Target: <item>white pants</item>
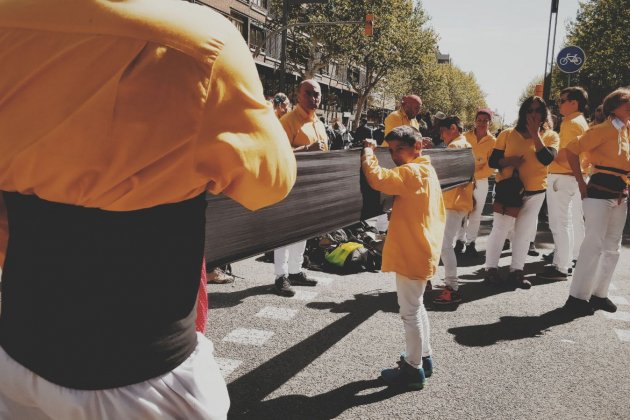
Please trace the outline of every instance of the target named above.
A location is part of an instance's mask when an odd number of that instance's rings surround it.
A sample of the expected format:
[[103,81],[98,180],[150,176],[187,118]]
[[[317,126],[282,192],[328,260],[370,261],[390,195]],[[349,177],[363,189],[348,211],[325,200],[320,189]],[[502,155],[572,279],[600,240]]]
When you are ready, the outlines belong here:
[[430,356],[432,352],[430,345],[430,328],[427,311],[424,306],[423,300],[423,296],[427,282],[419,280],[414,280],[396,273],[396,280],[398,304],[400,308],[399,313],[403,321],[405,333],[407,362],[416,368],[422,366],[422,357]]
[[523,200],[523,204],[516,218],[498,213],[493,213],[493,226],[486,245],[486,257],[485,268],[498,268],[499,261],[503,245],[509,231],[513,228],[514,232],[511,242],[512,252],[512,261],[510,267],[510,271],[521,270],[524,268],[525,261],[532,237],[532,232],[536,231],[538,215],[546,194],[540,193],[535,195],[525,196]]
[[589,300],[592,295],[606,299],[613,273],[619,259],[622,236],[627,214],[627,202],[625,198],[620,204],[617,199],[599,199],[587,198],[582,201],[585,220],[586,240],[583,240],[570,289],[570,295],[578,299]]
[[278,248],[274,250],[274,262],[275,274],[277,277],[282,276],[286,276],[289,274],[296,274],[302,272],[303,256],[306,245],[306,241],[302,241],[283,247]]
[[441,259],[444,266],[445,273],[445,277],[444,281],[446,285],[450,287],[454,290],[458,290],[457,263],[455,252],[453,248],[454,243],[457,233],[461,227],[467,213],[462,211],[447,210],[446,209],[446,215],[445,228],[442,245],[441,254]]
[[489,187],[487,178],[483,179],[475,180],[475,186],[473,192],[475,206],[471,212],[466,217],[462,226],[459,230],[457,237],[457,239],[468,244],[475,241],[478,235],[482,213],[487,197]]
[[226,386],[213,355],[213,343],[197,332],[198,344],[193,353],[179,366],[167,374],[140,383],[122,387],[103,390],[79,390],[66,388],[52,383],[40,377],[13,360],[0,346],[0,419],[57,420],[84,420],[105,419],[120,420],[207,419],[226,419],[229,406],[229,399]]
[[[566,274],[571,266],[574,255],[574,243],[583,241],[584,233],[584,225],[580,194],[578,184],[573,175],[564,175],[550,174],[548,177],[548,185],[546,193],[549,224],[554,239],[555,247],[553,263],[558,270]],[[576,196],[579,200],[576,206]],[[577,231],[577,238],[574,236]]]

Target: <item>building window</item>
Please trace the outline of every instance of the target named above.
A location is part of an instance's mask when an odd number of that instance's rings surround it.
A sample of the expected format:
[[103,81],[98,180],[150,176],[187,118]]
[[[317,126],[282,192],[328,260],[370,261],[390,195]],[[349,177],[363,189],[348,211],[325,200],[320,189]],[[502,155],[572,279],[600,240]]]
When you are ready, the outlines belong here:
[[265,30],[260,27],[256,25],[251,25],[250,30],[250,40],[249,38],[250,47],[254,49],[259,48],[261,52],[266,52],[265,34]]
[[268,9],[268,0],[252,0],[250,1],[252,5],[257,6],[261,8]]
[[245,40],[248,40],[247,25],[246,23],[247,21],[245,17],[241,15],[234,13],[232,13],[229,17],[230,20],[235,26],[238,30],[243,36]]

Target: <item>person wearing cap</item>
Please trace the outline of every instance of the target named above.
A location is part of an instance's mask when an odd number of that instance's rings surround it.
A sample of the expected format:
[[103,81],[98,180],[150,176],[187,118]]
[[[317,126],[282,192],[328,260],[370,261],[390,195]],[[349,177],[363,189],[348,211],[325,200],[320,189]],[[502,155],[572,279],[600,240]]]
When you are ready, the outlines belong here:
[[478,235],[482,213],[488,192],[488,178],[495,173],[495,169],[489,166],[488,161],[497,139],[490,133],[489,129],[492,119],[493,113],[489,108],[478,109],[475,118],[474,129],[469,131],[464,134],[465,138],[472,147],[475,160],[474,185],[473,195],[474,203],[474,208],[466,217],[459,231],[455,247],[455,253],[461,253],[464,248],[466,256],[475,257],[478,255],[475,242]]
[[550,113],[543,99],[536,96],[530,96],[524,100],[520,107],[516,127],[503,130],[499,136],[489,160],[489,166],[499,170],[496,179],[498,183],[511,177],[516,169],[524,189],[523,202],[516,215],[506,210],[502,212],[494,211],[492,230],[488,238],[486,249],[486,281],[492,285],[499,286],[504,284],[498,272],[498,265],[504,243],[509,231],[514,229],[512,241],[512,259],[510,268],[509,281],[516,286],[526,289],[531,288],[531,283],[524,275],[523,270],[532,234],[532,230],[536,229],[538,214],[544,200],[547,182],[547,168],[556,156],[559,143],[559,135],[550,129]]
[[[558,101],[560,114],[564,117],[560,127],[560,147],[557,157],[549,166],[548,184],[546,194],[549,226],[552,233],[555,246],[552,264],[546,267],[543,272],[539,273],[538,277],[549,280],[567,280],[573,260],[577,260],[579,249],[584,238],[584,226],[582,206],[578,184],[574,177],[566,157],[566,148],[569,143],[581,136],[588,130],[588,124],[584,116],[588,105],[588,95],[582,87],[569,87],[562,90]],[[586,172],[588,164],[582,159],[582,172]]]
[[[298,90],[298,102],[294,109],[283,116],[280,121],[287,135],[291,146],[295,152],[328,151],[328,137],[325,126],[316,115],[321,99],[321,89],[318,82],[311,79],[301,81]],[[302,269],[303,257],[307,241],[300,241],[294,244],[274,249],[274,264],[275,278],[273,291],[280,296],[291,297],[295,295],[295,290],[290,286],[294,285],[305,286],[317,286],[317,280],[308,277]]]
[[[432,301],[437,304],[449,304],[461,302],[461,295],[459,291],[459,281],[457,275],[457,261],[453,247],[459,228],[467,214],[473,209],[473,183],[470,182],[452,189],[443,193],[444,204],[446,211],[446,220],[441,251],[441,259],[444,266],[445,276],[444,280],[445,286],[441,293]],[[441,138],[449,149],[472,148],[463,134],[463,125],[458,116],[449,116],[437,121]]]
[[252,210],[276,203],[286,197],[296,179],[296,162],[284,131],[264,97],[254,61],[241,33],[224,17],[209,8],[182,1],[158,0],[111,1],[67,0],[63,2],[7,0],[0,2],[0,50],[4,51],[0,91],[5,93],[0,116],[0,263],[3,269],[0,323],[0,419],[124,419],[225,419],[230,399],[210,340],[195,331],[196,303],[205,242],[206,193],[223,194]]
[[[572,312],[581,315],[588,315],[599,309],[614,313],[618,308],[608,297],[609,286],[620,255],[621,242],[628,209],[628,188],[630,172],[630,88],[620,88],[610,94],[604,99],[603,110],[608,119],[602,123],[590,128],[584,135],[573,141],[566,148],[568,161],[581,194],[585,221],[586,239],[581,246],[572,281],[568,298],[565,307]],[[587,184],[582,175],[580,156],[586,152],[592,165],[592,174]]]

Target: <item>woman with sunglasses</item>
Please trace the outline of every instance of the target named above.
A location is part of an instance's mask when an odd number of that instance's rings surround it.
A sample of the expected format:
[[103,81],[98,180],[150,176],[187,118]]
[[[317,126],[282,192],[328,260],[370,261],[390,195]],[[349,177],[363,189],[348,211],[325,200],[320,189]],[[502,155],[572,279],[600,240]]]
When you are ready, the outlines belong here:
[[[585,233],[587,240],[582,242],[568,298],[565,307],[577,315],[588,315],[599,309],[614,313],[618,307],[608,298],[608,291],[613,274],[619,258],[623,230],[627,215],[627,203],[630,168],[630,89],[622,88],[611,93],[604,99],[603,110],[607,120],[600,124],[590,128],[584,135],[567,146],[567,158],[583,199],[582,204],[585,220]],[[581,173],[580,158],[586,152],[592,165],[592,174],[587,185]]]
[[547,183],[547,167],[556,157],[559,144],[559,136],[551,128],[549,111],[543,99],[536,96],[529,96],[520,107],[516,127],[502,131],[497,140],[489,160],[489,166],[499,170],[496,179],[497,183],[512,177],[514,171],[518,169],[518,176],[524,187],[523,204],[515,217],[505,213],[493,212],[493,226],[486,249],[486,281],[494,285],[502,285],[503,282],[498,272],[498,265],[503,245],[509,231],[514,227],[514,234],[512,240],[512,259],[510,269],[509,281],[518,287],[529,289],[531,285],[530,281],[524,277],[523,270],[532,232],[536,225],[538,214],[544,200]]

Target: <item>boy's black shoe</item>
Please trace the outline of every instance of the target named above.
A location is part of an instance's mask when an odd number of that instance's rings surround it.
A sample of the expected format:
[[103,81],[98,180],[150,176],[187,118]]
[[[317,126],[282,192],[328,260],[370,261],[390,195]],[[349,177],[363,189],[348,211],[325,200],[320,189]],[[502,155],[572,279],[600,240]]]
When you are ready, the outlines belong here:
[[292,289],[288,279],[286,276],[280,276],[276,278],[274,286],[274,292],[280,296],[291,297],[295,295],[295,291]]
[[537,274],[538,278],[549,280],[566,281],[568,278],[568,274],[563,273],[558,270],[555,266],[549,265],[551,266],[546,266],[543,272]]
[[316,286],[318,281],[307,277],[305,273],[304,272],[300,272],[300,273],[293,274],[289,274],[288,279],[291,285],[296,286]]
[[511,246],[510,240],[508,239],[507,238],[504,242],[504,244],[502,250],[509,250]]
[[529,256],[539,256],[540,254],[538,251],[535,247],[534,242],[530,242],[528,253]]
[[425,374],[423,368],[414,368],[405,361],[394,368],[391,368],[382,370],[381,375],[382,379],[389,385],[399,386],[405,388],[417,390],[423,389],[426,382]]
[[475,243],[476,242],[472,241],[466,247],[465,253],[464,253],[467,257],[471,257],[474,258],[478,257],[478,252],[476,249]]
[[543,254],[543,260],[548,263],[552,263],[554,258],[555,251],[553,251],[547,254]]
[[454,247],[454,250],[456,254],[461,254],[464,248],[464,242],[459,240],[456,240],[456,243]]
[[580,316],[584,316],[593,315],[594,313],[593,307],[591,305],[588,301],[576,298],[572,296],[569,296],[563,308],[574,315]]
[[608,312],[613,313],[617,311],[617,306],[608,298],[603,298],[592,295],[590,299],[590,304],[593,310],[602,310]]

